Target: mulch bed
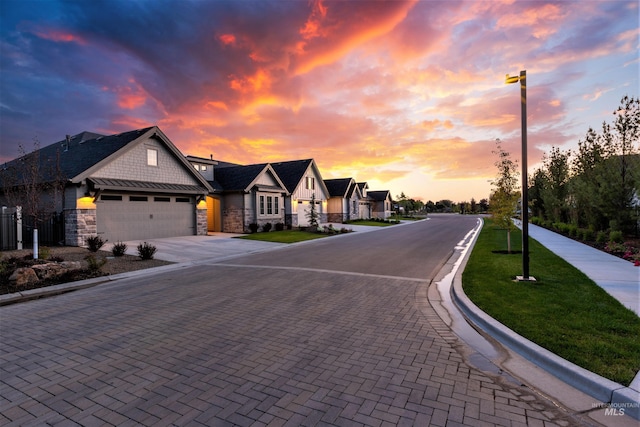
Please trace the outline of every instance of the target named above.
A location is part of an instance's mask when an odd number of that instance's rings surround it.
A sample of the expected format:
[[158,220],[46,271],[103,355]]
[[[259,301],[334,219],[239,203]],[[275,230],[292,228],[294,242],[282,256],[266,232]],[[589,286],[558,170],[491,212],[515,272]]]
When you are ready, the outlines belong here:
[[[91,252],[85,247],[59,247],[40,248],[40,258],[46,255],[46,259],[32,260],[33,254],[32,250],[0,251],[0,294],[8,294],[91,278],[128,272],[171,264],[171,262],[154,259],[148,260],[143,260],[136,256],[126,255],[119,257],[114,257],[111,252],[103,251]],[[43,280],[18,287],[12,285],[8,279],[17,267],[24,267],[38,263],[45,263],[49,260],[64,261],[84,261],[88,255],[94,255],[97,262],[106,261],[97,272],[88,269],[70,273],[51,280]]]

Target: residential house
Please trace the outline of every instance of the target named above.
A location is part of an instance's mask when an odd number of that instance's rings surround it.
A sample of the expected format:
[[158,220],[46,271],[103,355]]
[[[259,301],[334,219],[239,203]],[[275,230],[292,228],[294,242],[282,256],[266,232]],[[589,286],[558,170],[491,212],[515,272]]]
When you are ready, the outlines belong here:
[[356,184],[358,189],[360,199],[358,203],[358,219],[367,219],[372,218],[372,206],[373,202],[371,198],[368,197],[368,191],[369,187],[367,182],[361,182]]
[[[214,191],[201,174],[196,171],[164,133],[156,126],[107,136],[84,132],[40,149],[34,155],[39,158],[38,177],[41,183],[60,182],[60,197],[55,197],[51,191],[43,190],[42,200],[52,200],[52,210],[64,213],[65,231],[64,244],[72,246],[82,246],[86,244],[86,238],[97,235],[111,242],[191,235],[207,234],[206,208],[205,197]],[[13,183],[3,178],[2,189],[4,198],[3,203],[9,205],[15,190],[24,186],[25,174],[24,162],[29,155],[3,165],[4,177],[12,176],[17,177]]]
[[285,222],[287,226],[309,226],[309,216],[312,200],[315,204],[316,212],[321,223],[327,222],[327,202],[329,198],[329,192],[325,185],[319,170],[313,159],[307,159],[272,163],[273,168],[284,184],[289,194],[285,201]]
[[359,187],[353,178],[340,178],[338,179],[332,179],[324,180],[326,186],[329,192],[327,219],[329,223],[333,222],[342,223],[360,218],[359,208],[362,202],[362,198]]
[[278,223],[284,224],[285,218],[285,199],[289,194],[284,185],[270,164],[240,165],[196,157],[188,156],[188,161],[206,178],[213,190],[212,194],[207,197],[207,206],[211,206],[211,213],[208,220],[209,230],[236,233],[247,233],[251,231],[251,224],[255,224],[259,229],[269,222],[273,226]]
[[389,190],[381,190],[379,191],[368,191],[367,193],[368,197],[372,200],[372,218],[388,219],[393,214],[392,207],[392,199],[391,194]]

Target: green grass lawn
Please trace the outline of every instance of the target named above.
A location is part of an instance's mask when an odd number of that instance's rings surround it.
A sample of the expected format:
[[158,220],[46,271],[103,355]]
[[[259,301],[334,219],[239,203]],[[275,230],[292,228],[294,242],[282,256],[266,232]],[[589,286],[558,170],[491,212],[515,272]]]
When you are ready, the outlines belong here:
[[235,237],[241,239],[275,242],[278,243],[292,243],[321,238],[330,236],[329,234],[317,233],[295,230],[284,230],[282,231],[275,231],[255,233],[243,236]]
[[348,225],[352,224],[353,225],[375,226],[384,227],[394,225],[397,223],[380,221],[368,220],[354,220],[352,221],[348,221],[344,223],[344,226],[348,228]]
[[[521,335],[556,354],[588,370],[626,386],[630,384],[640,367],[640,318],[608,294],[582,273],[534,240],[530,240],[530,274],[538,280],[534,283],[514,282],[515,276],[522,274],[522,254],[494,253],[507,250],[506,231],[495,228],[489,220],[485,220],[485,225],[479,236],[462,276],[464,291],[475,304],[488,314]],[[517,230],[512,233],[512,249],[521,250],[521,232]]]

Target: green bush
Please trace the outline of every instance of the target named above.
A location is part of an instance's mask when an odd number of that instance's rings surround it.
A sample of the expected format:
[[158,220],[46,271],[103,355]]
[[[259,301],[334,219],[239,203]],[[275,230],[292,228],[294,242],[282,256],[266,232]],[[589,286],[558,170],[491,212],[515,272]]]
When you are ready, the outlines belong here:
[[594,239],[594,231],[590,229],[580,229],[580,233],[582,240],[586,242],[589,241],[593,241]]
[[102,266],[106,264],[107,260],[102,258],[98,259],[92,254],[89,255],[87,255],[84,259],[87,261],[89,270],[94,273],[99,271],[100,270]]
[[125,254],[127,249],[127,245],[125,243],[121,242],[117,242],[113,247],[112,249],[112,253],[115,257],[119,257],[124,255]]
[[148,260],[153,259],[157,249],[155,246],[150,244],[146,242],[142,242],[144,243],[139,244],[137,248],[138,252],[138,256],[143,260]]
[[275,230],[278,231],[283,231],[284,229],[284,224],[281,222],[279,222],[275,224]]
[[259,229],[259,225],[256,223],[252,223],[248,225],[251,233],[257,233],[258,229]]
[[605,244],[607,241],[607,233],[604,231],[598,231],[597,235],[596,236],[596,243],[601,244]]
[[609,240],[610,242],[619,243],[623,243],[623,235],[622,231],[611,231],[609,235]]
[[86,239],[86,243],[88,247],[88,249],[92,252],[97,252],[105,243],[105,241],[99,236],[91,236],[87,238]]
[[50,255],[50,250],[48,247],[44,246],[40,246],[39,249],[39,258],[45,260],[49,259]]
[[271,230],[272,226],[272,224],[268,222],[262,226],[262,230],[265,232],[269,232]]

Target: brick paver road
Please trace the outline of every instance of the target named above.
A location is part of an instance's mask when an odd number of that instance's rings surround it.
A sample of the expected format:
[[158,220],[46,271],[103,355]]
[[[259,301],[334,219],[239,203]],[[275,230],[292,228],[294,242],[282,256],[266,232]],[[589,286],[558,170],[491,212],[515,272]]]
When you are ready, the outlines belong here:
[[54,297],[0,308],[2,326],[0,412],[0,425],[118,426],[329,425],[339,426],[432,425],[568,426],[584,423],[522,385],[483,372],[466,363],[459,348],[463,345],[442,323],[426,300],[428,279],[286,267],[213,265],[191,267],[147,278],[134,278]]

